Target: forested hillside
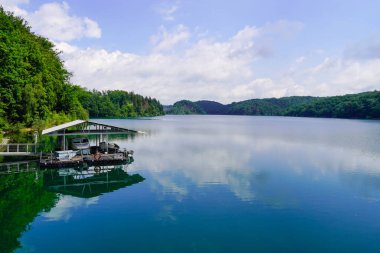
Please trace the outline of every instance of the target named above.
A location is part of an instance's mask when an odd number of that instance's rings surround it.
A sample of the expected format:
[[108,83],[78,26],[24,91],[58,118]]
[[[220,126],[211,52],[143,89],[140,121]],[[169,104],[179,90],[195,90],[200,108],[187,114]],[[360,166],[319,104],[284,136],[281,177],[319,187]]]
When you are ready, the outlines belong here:
[[380,92],[377,91],[346,95],[343,96],[323,97],[298,96],[278,98],[254,99],[223,105],[219,103],[211,101],[200,101],[196,102],[186,101],[186,108],[198,108],[196,109],[189,109],[184,113],[182,104],[175,103],[171,109],[166,113],[176,114],[187,114],[191,113],[196,114],[213,114],[236,115],[255,115],[278,116],[322,117],[332,118],[347,118],[376,119],[380,118]]
[[87,114],[81,105],[76,95],[74,86],[69,83],[69,79],[70,75],[59,58],[57,53],[54,49],[54,45],[46,39],[31,32],[25,21],[6,12],[0,6],[0,119],[0,127],[6,127],[10,124],[23,123],[28,127],[41,120],[49,120],[55,118],[63,118],[67,119],[80,118],[86,118]]
[[0,6],[0,129],[12,129],[22,127],[32,127],[37,128],[60,123],[75,119],[85,119],[89,117],[121,117],[150,116],[163,114],[163,108],[157,100],[140,96],[136,94],[123,91],[110,91],[102,92],[86,90],[70,83],[70,73],[65,69],[58,52],[54,49],[54,45],[48,40],[31,32],[30,28],[24,20],[6,11]]
[[182,100],[168,107],[166,111],[167,114],[208,114],[231,115],[282,115],[286,109],[293,106],[310,102],[319,99],[314,97],[286,97],[282,98],[254,99],[238,102],[234,102],[230,104],[224,105],[220,103],[212,101],[207,101],[205,100],[194,102],[186,100]]
[[97,118],[119,118],[143,116],[155,116],[163,114],[163,108],[158,100],[146,97],[129,92],[118,90],[101,92],[94,90],[92,91],[82,91],[79,97],[83,106],[88,112],[90,117]]
[[292,96],[294,97],[273,98],[257,99],[253,99],[234,103],[226,105],[224,109],[223,114],[236,115],[282,115],[285,110],[293,106],[297,105],[301,105],[319,99],[314,97]]
[[320,117],[335,118],[357,118],[380,119],[380,91],[374,91],[370,92],[340,96],[327,97],[318,99],[306,104],[295,105],[287,109],[283,114],[287,116]]
[[183,115],[188,114],[206,114],[206,111],[200,107],[197,103],[192,102],[188,100],[182,100],[177,102],[172,106],[167,108],[166,113],[169,114],[179,114]]
[[210,114],[220,114],[224,113],[225,109],[225,106],[222,104],[214,101],[210,101],[202,100],[203,101],[198,101],[195,103],[205,111],[205,113]]

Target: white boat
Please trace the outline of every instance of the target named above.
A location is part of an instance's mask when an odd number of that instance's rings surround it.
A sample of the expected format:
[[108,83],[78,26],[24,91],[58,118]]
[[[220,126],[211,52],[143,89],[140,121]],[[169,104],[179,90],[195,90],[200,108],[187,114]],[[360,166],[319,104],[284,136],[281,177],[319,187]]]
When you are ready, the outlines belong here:
[[64,151],[55,151],[54,155],[57,160],[63,161],[70,160],[75,156],[77,155],[77,151],[71,150],[68,150]]
[[71,140],[71,146],[73,150],[77,150],[90,149],[90,144],[88,139],[86,138],[75,138]]

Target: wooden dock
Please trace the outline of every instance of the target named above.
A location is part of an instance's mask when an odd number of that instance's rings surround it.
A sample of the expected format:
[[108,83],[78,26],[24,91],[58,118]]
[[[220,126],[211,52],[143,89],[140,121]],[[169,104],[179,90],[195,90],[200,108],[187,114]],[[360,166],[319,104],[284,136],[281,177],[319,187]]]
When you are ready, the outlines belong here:
[[91,166],[117,165],[121,164],[125,164],[129,163],[133,161],[133,157],[131,155],[131,151],[124,151],[126,152],[121,152],[110,154],[105,154],[103,153],[99,154],[83,155],[78,155],[70,159],[64,160],[60,160],[56,159],[52,154],[47,157],[40,157],[40,166],[46,168],[51,168],[74,167],[79,167],[84,165]]

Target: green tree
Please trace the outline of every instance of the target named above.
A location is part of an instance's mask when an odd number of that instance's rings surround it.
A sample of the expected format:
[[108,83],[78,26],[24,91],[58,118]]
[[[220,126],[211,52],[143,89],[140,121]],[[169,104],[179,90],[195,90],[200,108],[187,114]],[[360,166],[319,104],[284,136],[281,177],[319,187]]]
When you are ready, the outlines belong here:
[[78,88],[69,83],[70,74],[64,67],[63,63],[59,57],[59,53],[54,49],[54,45],[46,39],[31,32],[30,28],[23,19],[15,16],[12,13],[6,12],[0,6],[0,97],[2,105],[1,125],[5,126],[5,122],[12,124],[22,123],[26,126],[31,126],[37,122],[45,121],[49,123],[49,117],[55,114],[60,114],[67,115],[71,118],[81,117],[85,118],[87,114],[79,101],[76,97],[76,91]]

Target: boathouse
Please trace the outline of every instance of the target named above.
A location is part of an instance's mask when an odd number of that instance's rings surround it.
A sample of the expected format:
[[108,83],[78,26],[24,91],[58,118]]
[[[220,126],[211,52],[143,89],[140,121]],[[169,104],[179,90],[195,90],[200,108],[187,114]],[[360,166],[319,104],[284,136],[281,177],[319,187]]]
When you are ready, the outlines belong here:
[[[41,134],[44,136],[58,136],[58,141],[60,144],[60,149],[64,151],[68,149],[68,136],[81,135],[95,135],[95,143],[96,147],[101,142],[108,141],[108,135],[115,134],[136,134],[144,132],[129,129],[122,127],[114,126],[107,124],[100,123],[92,121],[84,120],[77,120],[59,125],[43,130]],[[36,131],[35,136],[35,143],[16,143],[0,144],[0,156],[35,156],[41,154],[38,151],[38,146],[39,146],[37,138],[38,135]]]
[[77,120],[59,125],[46,129],[42,131],[42,135],[59,136],[59,143],[61,143],[61,150],[68,150],[68,144],[67,137],[75,135],[96,135],[96,145],[108,139],[108,135],[113,134],[126,134],[130,133],[132,134],[143,133],[143,132],[110,125],[86,120]]
[[[60,151],[55,151],[54,156],[53,153],[42,155],[40,157],[40,167],[51,168],[74,166],[85,164],[89,166],[94,166],[131,163],[133,160],[133,151],[125,148],[122,151],[117,143],[108,143],[108,135],[113,134],[137,134],[142,132],[121,127],[90,121],[77,120],[49,128],[42,131],[41,135],[58,136],[58,147],[60,147]],[[68,150],[70,146],[67,138],[70,136],[88,136],[91,135],[95,136],[95,145],[91,147],[87,138],[76,138],[71,138],[71,150]]]

